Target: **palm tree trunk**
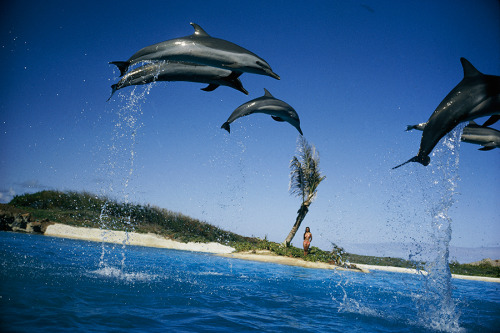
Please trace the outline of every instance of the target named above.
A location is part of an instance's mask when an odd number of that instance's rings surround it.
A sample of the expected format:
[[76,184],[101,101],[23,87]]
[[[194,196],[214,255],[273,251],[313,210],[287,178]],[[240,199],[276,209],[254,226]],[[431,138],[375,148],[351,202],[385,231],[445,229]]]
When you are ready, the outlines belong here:
[[308,212],[308,206],[311,204],[308,202],[304,202],[301,206],[297,213],[298,213],[296,220],[296,221],[290,232],[284,242],[286,247],[289,247],[291,242],[299,228],[306,215]]

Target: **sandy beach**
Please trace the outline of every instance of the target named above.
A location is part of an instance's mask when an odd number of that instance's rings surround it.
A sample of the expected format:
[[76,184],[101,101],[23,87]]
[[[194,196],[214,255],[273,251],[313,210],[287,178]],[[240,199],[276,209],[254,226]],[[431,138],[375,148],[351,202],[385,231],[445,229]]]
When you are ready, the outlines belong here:
[[75,227],[57,223],[47,227],[44,235],[48,236],[77,239],[90,241],[123,244],[152,247],[199,252],[218,254],[230,253],[234,251],[234,248],[217,243],[196,243],[194,242],[184,243],[165,238],[152,233],[144,234],[132,232],[127,233],[123,231],[102,230],[94,228]]
[[350,269],[322,262],[316,262],[306,261],[301,258],[293,258],[289,257],[279,256],[271,252],[272,251],[263,250],[261,251],[243,252],[224,254],[220,254],[219,256],[236,259],[273,263],[291,266],[295,266],[309,268],[319,269],[342,270],[352,270],[362,272],[369,272],[361,268],[355,269]]
[[[294,258],[279,256],[269,251],[258,251],[233,253],[236,249],[217,243],[196,243],[194,242],[184,243],[165,238],[155,234],[143,234],[132,232],[102,230],[94,228],[77,227],[56,223],[47,227],[44,235],[55,237],[70,238],[90,241],[123,244],[152,247],[198,252],[210,253],[229,258],[255,261],[310,268],[316,269],[345,270],[367,273],[375,270],[400,273],[415,274],[427,274],[427,272],[408,268],[359,264],[351,264],[355,267],[349,269],[326,263],[305,261],[301,258]],[[460,275],[452,274],[452,278],[480,281],[500,283],[500,278],[496,278]]]

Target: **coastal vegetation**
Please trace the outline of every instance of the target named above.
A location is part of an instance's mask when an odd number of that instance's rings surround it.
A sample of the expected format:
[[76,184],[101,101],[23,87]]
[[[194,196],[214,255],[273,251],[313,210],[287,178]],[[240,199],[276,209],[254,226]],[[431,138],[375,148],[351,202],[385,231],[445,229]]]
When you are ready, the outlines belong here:
[[[286,247],[281,244],[264,239],[242,236],[222,229],[202,221],[158,207],[118,202],[109,198],[101,197],[88,193],[51,191],[42,191],[37,193],[15,196],[8,205],[0,205],[1,210],[8,210],[17,214],[28,212],[37,220],[44,220],[76,226],[146,233],[150,232],[182,242],[216,242],[234,247],[238,251],[245,251],[254,252],[264,250],[283,256],[301,258],[308,261],[317,261],[346,266],[352,263],[411,268],[421,268],[424,263],[416,263],[399,258],[367,256],[347,253],[339,245],[332,244],[332,251],[325,251],[313,246],[309,249],[309,254],[304,257],[303,250],[292,246]],[[449,264],[451,272],[455,274],[496,277],[500,277],[500,268],[487,263],[476,265],[453,262]]]

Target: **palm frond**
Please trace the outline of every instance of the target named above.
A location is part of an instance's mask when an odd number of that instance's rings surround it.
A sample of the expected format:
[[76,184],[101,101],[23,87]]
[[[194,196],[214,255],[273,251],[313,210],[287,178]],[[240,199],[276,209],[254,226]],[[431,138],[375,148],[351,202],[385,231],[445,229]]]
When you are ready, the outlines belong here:
[[290,177],[289,190],[290,194],[295,195],[302,198],[304,202],[306,185],[302,164],[295,155],[290,162]]
[[317,189],[319,185],[326,177],[321,175],[319,168],[319,155],[314,146],[309,144],[303,136],[300,136],[297,143],[297,156],[293,157],[290,163],[290,179],[289,190],[291,194],[301,197],[303,202],[308,201],[311,203],[316,197]]

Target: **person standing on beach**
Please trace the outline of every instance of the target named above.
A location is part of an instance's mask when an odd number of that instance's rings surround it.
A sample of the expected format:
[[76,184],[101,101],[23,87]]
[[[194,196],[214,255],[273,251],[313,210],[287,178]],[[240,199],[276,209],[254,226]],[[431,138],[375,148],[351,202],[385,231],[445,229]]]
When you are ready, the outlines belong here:
[[304,249],[304,255],[305,257],[308,253],[310,245],[310,243],[312,240],[312,234],[309,227],[306,227],[304,235],[303,247]]

